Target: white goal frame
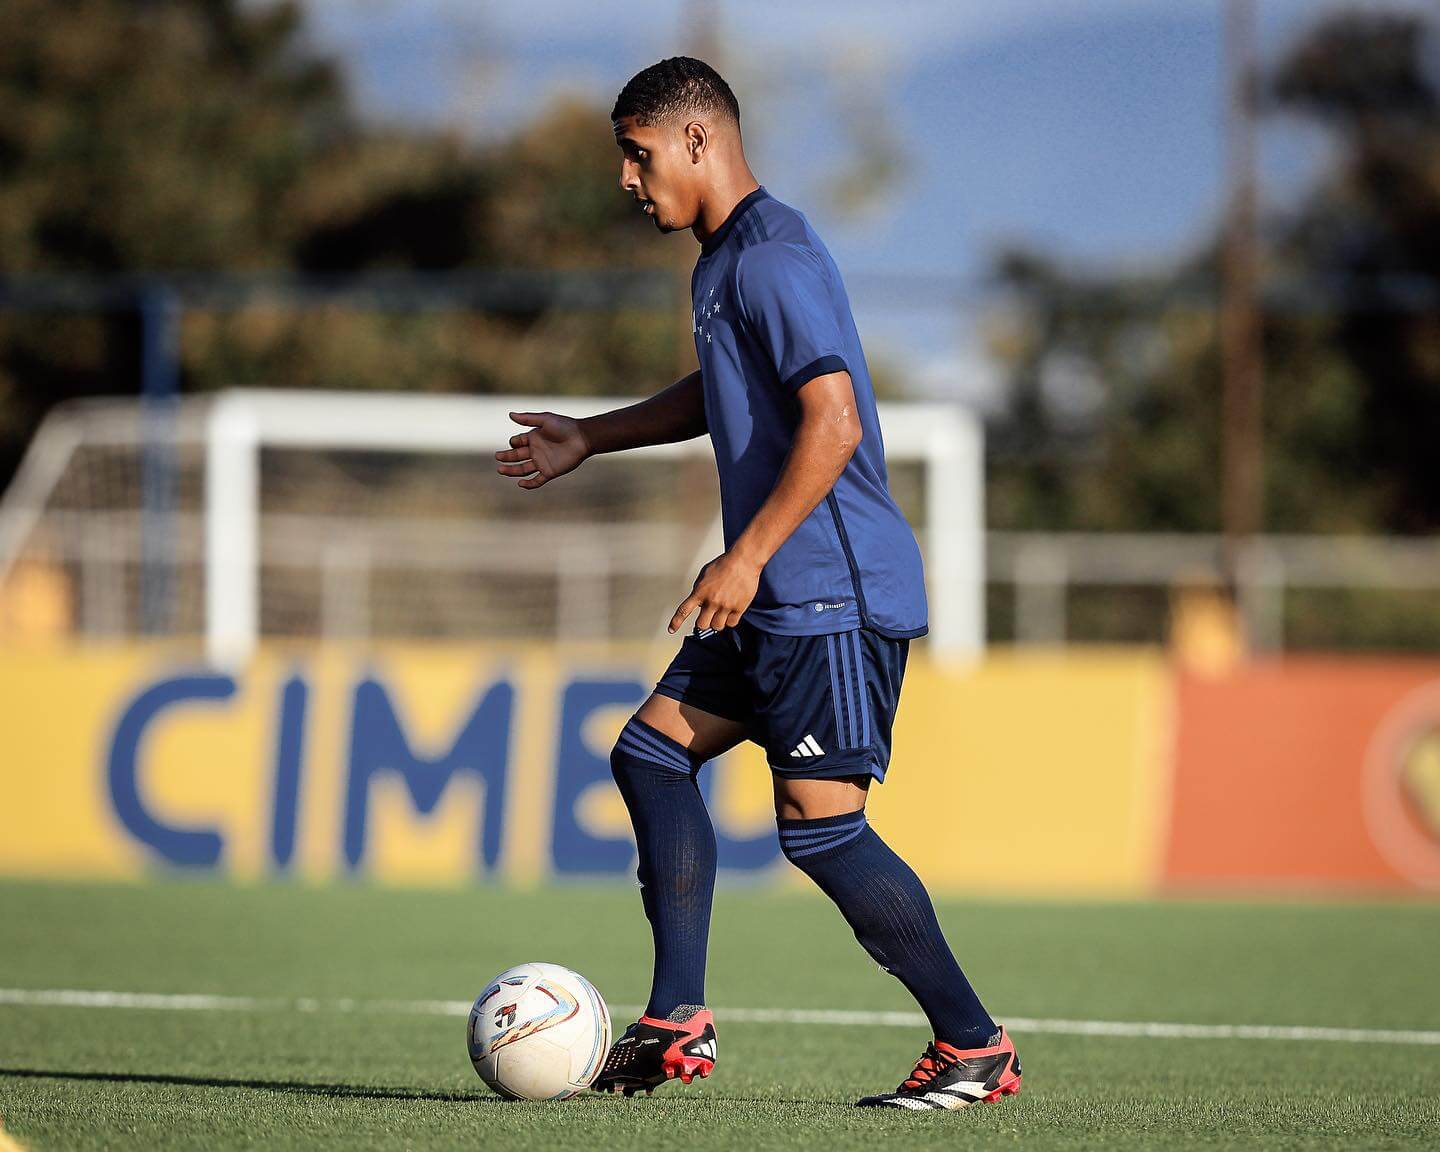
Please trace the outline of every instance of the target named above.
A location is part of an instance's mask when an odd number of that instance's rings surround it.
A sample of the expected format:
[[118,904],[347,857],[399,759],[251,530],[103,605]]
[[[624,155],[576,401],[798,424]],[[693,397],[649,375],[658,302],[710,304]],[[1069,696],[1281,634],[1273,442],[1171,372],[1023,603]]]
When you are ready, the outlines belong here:
[[[183,400],[172,430],[183,439],[204,444],[203,543],[205,655],[219,666],[233,666],[248,660],[259,642],[261,450],[268,448],[387,451],[473,455],[502,448],[515,429],[508,412],[560,410],[579,417],[634,404],[638,398],[511,395],[468,396],[436,394],[274,390],[230,390]],[[925,557],[930,614],[929,650],[936,657],[966,661],[980,657],[985,643],[985,571],[983,431],[977,418],[962,406],[928,403],[881,403],[878,411],[890,461],[924,461]],[[112,401],[83,408],[62,407],[48,417],[0,506],[0,581],[15,561],[73,453],[86,442],[132,442],[145,431],[132,402],[124,413]],[[703,438],[633,450],[660,458],[711,457],[709,440]],[[723,550],[718,514],[693,567]]]

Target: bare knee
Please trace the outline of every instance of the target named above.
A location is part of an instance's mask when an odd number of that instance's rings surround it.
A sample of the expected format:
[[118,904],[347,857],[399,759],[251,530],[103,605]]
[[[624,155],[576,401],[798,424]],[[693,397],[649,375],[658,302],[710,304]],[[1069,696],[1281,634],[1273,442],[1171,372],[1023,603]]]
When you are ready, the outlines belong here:
[[746,728],[742,724],[707,712],[658,693],[652,693],[635,713],[635,718],[674,740],[701,760],[707,760],[726,752],[746,738]]
[[805,779],[785,778],[775,773],[773,780],[776,817],[780,819],[818,819],[830,816],[843,815],[862,810],[865,805],[871,777],[867,775],[826,779]]

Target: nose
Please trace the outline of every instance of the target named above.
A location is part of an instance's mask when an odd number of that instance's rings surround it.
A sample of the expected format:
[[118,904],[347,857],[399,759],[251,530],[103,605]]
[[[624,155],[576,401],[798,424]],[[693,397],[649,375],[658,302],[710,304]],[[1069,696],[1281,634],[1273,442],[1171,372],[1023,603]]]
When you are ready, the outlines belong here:
[[629,158],[622,159],[619,187],[624,191],[633,193],[637,191],[639,186],[638,177],[638,168]]

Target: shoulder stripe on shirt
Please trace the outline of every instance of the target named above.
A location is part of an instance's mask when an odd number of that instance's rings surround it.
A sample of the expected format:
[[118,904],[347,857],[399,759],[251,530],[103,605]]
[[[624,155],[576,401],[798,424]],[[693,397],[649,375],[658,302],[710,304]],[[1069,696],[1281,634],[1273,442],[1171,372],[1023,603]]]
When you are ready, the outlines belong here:
[[742,235],[742,248],[754,245],[760,242],[760,237],[757,230],[757,219],[754,212],[748,211],[738,221]]
[[748,230],[747,219],[748,213],[736,218],[735,223],[734,230],[738,238],[738,247],[742,249],[748,246],[748,242],[750,238],[750,234]]

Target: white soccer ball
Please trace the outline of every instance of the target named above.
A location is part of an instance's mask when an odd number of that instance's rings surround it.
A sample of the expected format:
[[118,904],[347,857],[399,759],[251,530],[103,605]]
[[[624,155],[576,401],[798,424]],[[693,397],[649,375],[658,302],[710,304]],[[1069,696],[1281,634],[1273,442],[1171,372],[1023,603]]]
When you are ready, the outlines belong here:
[[493,979],[473,1004],[467,1030],[468,1050],[475,1070],[489,1087],[506,1098],[530,1100],[560,1100],[576,1095],[591,1084],[602,1067],[610,1046],[611,1020],[605,1002],[597,990],[581,975],[560,965],[536,962],[514,966]]

